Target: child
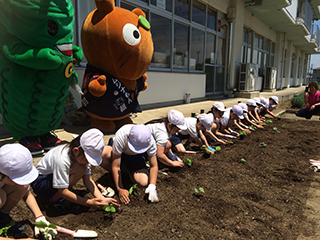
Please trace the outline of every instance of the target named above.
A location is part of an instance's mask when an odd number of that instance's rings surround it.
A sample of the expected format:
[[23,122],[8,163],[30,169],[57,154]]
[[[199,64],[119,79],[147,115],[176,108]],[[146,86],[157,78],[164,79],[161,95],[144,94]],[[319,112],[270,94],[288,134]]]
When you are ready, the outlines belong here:
[[239,119],[239,124],[244,127],[247,128],[247,126],[253,126],[257,128],[262,128],[264,127],[253,122],[249,119],[249,108],[251,107],[244,103],[238,103],[239,106],[243,109],[243,113],[244,119],[240,120]]
[[231,108],[227,108],[221,119],[221,129],[222,133],[229,134],[235,134],[237,137],[240,134],[231,129],[231,127],[235,127],[241,130],[241,131],[245,131],[247,133],[251,133],[251,131],[240,126],[237,121],[239,119],[243,119],[243,110],[240,106],[236,105],[235,105]]
[[261,102],[259,97],[254,97],[253,100],[254,100],[256,104],[256,108],[255,106],[254,111],[252,111],[252,115],[254,118],[257,124],[263,123],[263,121],[260,117],[260,112],[262,108]]
[[[223,133],[220,131],[221,127],[221,121],[220,123],[221,118],[226,110],[226,109],[223,103],[221,102],[216,102],[214,103],[213,103],[212,107],[209,113],[213,113],[214,118],[213,123],[211,127],[211,131],[215,136],[222,137],[231,138],[235,138],[237,137],[227,134]],[[219,139],[225,143],[222,139]]]
[[[185,122],[187,129],[185,130],[179,130],[178,134],[174,134],[170,139],[172,145],[176,148],[177,152],[188,153],[196,153],[191,151],[186,151],[186,147],[191,150],[190,146],[191,142],[195,141],[198,146],[201,147],[205,144],[207,148],[212,154],[216,151],[211,147],[210,147],[205,136],[208,135],[217,141],[222,141],[212,134],[211,130],[211,126],[213,123],[213,113],[208,114],[200,114],[198,118],[190,117],[185,118]],[[185,145],[182,144],[182,139],[187,139]]]
[[[101,156],[105,145],[103,138],[103,133],[99,130],[94,128],[85,132],[81,135],[74,139],[69,143],[51,149],[40,161],[36,167],[39,173],[38,178],[32,183],[32,187],[35,193],[40,196],[49,198],[50,204],[55,208],[61,211],[75,211],[79,209],[79,206],[72,203],[95,208],[100,209],[111,203],[118,206],[115,199],[102,197],[103,196],[99,190],[91,177],[91,166],[99,166],[103,160]],[[81,179],[82,178],[85,185],[95,198],[89,199],[80,196],[69,190]]]
[[[22,198],[33,213],[37,222],[41,221],[49,225],[49,223],[43,215],[34,197],[30,191],[29,184],[35,180],[38,176],[38,173],[36,169],[33,165],[33,160],[30,151],[25,147],[18,143],[14,143],[10,144],[6,144],[0,148],[0,229],[10,224],[13,220],[9,215],[11,210],[15,207]],[[12,233],[24,231],[24,226],[14,222],[14,225],[8,230],[13,232]],[[50,239],[54,238],[57,233],[56,230],[50,228],[48,229]],[[35,236],[38,237],[40,233],[44,233],[44,229],[35,228]]]
[[183,114],[176,110],[170,110],[168,113],[166,118],[149,122],[145,124],[149,127],[149,128],[153,137],[156,142],[157,148],[157,159],[163,164],[172,167],[183,167],[184,165],[183,161],[178,157],[172,153],[171,149],[172,145],[169,140],[171,136],[175,134],[180,130],[186,130],[187,128],[185,124],[185,120]]
[[[157,147],[155,141],[151,135],[150,129],[144,125],[138,125],[128,124],[123,126],[117,131],[113,140],[113,152],[112,171],[115,184],[119,194],[120,201],[126,204],[130,202],[128,190],[124,189],[122,182],[122,176],[120,166],[122,161],[137,184],[142,187],[147,187],[144,193],[149,193],[149,199],[151,202],[155,202],[159,201],[156,190],[156,183],[158,171],[158,167],[156,155]],[[150,178],[146,165],[146,160],[148,160],[150,164]]]
[[272,112],[273,108],[272,106],[278,103],[278,98],[275,96],[273,96],[269,98],[269,100],[263,97],[260,97],[260,100],[261,104],[263,107],[260,112],[261,117],[262,116],[265,116],[265,114],[268,114],[275,118],[279,117]]
[[255,112],[256,114],[255,110],[257,106],[256,102],[252,99],[250,99],[246,101],[246,104],[248,112],[247,114],[248,116],[247,121],[248,121],[254,126],[258,128],[264,128],[263,126],[258,124],[258,120],[255,117]]

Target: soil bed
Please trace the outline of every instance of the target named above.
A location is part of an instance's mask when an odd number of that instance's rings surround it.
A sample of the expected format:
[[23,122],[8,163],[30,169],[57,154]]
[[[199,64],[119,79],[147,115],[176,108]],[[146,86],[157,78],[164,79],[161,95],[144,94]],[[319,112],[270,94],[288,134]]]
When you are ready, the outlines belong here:
[[[202,154],[190,155],[178,154],[182,159],[189,158],[193,161],[191,167],[186,166],[181,169],[163,169],[168,175],[158,174],[157,189],[160,202],[155,204],[147,203],[143,189],[137,188],[138,195],[131,197],[131,203],[127,206],[122,204],[121,211],[114,214],[113,219],[106,218],[104,212],[91,209],[82,211],[76,214],[60,215],[47,209],[40,201],[41,207],[52,223],[71,229],[86,229],[98,231],[99,239],[212,239],[296,239],[299,235],[313,236],[315,224],[309,220],[305,214],[308,191],[317,174],[309,168],[309,159],[319,159],[319,136],[320,122],[314,121],[283,119],[274,121],[261,130],[257,130],[246,136],[244,140],[234,139],[234,144],[221,146],[221,150],[208,158],[204,158]],[[99,167],[93,170],[93,177],[103,185],[114,187],[107,172]],[[29,219],[33,223],[32,215],[21,202],[14,210],[18,215],[13,213],[13,218],[17,220]],[[205,193],[201,196],[194,195],[194,188],[203,187]],[[64,234],[58,234],[56,239],[72,239],[72,237]],[[86,194],[81,182],[75,188]],[[28,236],[32,236],[32,231],[30,226],[27,231]],[[263,147],[259,146],[263,141],[267,145]],[[239,160],[243,158],[245,162]],[[272,129],[276,127],[277,131]]]

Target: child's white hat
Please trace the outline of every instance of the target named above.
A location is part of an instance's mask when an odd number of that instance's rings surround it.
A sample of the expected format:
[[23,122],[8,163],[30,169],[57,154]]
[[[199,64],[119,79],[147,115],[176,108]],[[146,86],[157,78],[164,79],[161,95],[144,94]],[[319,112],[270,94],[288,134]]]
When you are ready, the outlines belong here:
[[213,123],[213,114],[209,113],[210,114],[200,114],[199,118],[199,122],[201,122],[203,124],[206,129],[206,130],[211,131],[211,127]]
[[182,130],[186,130],[187,128],[185,124],[185,120],[183,114],[180,112],[176,110],[170,110],[168,113],[167,118],[168,116],[168,121],[172,124],[176,126],[180,129]]
[[3,145],[0,149],[0,172],[7,176],[14,182],[19,185],[27,185],[31,183],[38,177],[38,173],[37,169],[33,165],[33,161],[32,156],[30,152],[27,148],[22,145],[18,143],[7,144]]
[[80,145],[84,151],[85,156],[90,165],[94,166],[98,166],[101,164],[102,160],[102,154],[105,144],[103,137],[103,133],[99,130],[95,128],[91,128],[93,129],[88,130],[81,135],[80,140]]
[[151,141],[151,133],[150,129],[146,126],[142,124],[138,124],[140,125],[133,125],[129,133],[128,145],[130,149],[134,152],[138,154],[143,153],[147,151],[150,145],[149,145]]

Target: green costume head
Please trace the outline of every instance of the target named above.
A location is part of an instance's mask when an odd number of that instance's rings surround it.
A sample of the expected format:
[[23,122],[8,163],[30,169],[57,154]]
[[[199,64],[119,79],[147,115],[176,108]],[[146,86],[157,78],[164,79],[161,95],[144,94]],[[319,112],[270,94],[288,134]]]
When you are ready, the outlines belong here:
[[71,0],[0,0],[0,85],[0,109],[3,116],[3,124],[13,135],[15,141],[26,136],[40,136],[58,127],[61,121],[66,97],[72,73],[72,61],[73,57],[80,61],[82,57],[82,51],[72,45],[74,20]]

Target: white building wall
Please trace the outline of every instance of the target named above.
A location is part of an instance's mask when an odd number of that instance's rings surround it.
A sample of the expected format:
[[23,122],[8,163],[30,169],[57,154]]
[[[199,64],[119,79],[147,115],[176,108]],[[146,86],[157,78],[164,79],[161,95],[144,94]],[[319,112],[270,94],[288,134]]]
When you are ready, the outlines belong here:
[[[161,103],[173,101],[180,101],[184,99],[185,93],[191,93],[191,103],[193,98],[201,98],[205,96],[206,75],[204,74],[175,73],[153,72],[147,72],[148,79],[147,80],[148,85],[147,89],[139,94],[138,100],[141,105],[148,104]],[[75,102],[79,108],[81,106],[81,95],[71,88],[70,89],[75,99]],[[79,78],[79,84],[81,87],[85,70],[84,68],[75,68]]]

